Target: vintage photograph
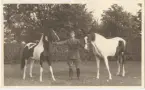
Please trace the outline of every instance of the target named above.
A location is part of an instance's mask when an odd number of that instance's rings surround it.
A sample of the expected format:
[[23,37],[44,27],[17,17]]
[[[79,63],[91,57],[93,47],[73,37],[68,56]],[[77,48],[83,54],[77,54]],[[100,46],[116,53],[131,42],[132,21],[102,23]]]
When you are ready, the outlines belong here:
[[110,0],[108,3],[104,0],[96,0],[85,3],[81,3],[75,4],[70,3],[58,4],[60,3],[54,4],[45,3],[43,4],[23,4],[19,3],[15,4],[3,4],[3,10],[4,38],[3,42],[4,46],[4,86],[142,86],[142,75],[141,71],[142,65],[142,59],[141,55],[142,45],[141,47],[142,39],[142,3],[137,0]]

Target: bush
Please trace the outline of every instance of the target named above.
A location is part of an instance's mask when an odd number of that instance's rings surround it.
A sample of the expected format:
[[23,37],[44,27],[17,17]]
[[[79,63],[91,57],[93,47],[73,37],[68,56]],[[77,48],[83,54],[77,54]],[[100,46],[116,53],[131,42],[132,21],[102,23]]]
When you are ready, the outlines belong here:
[[[4,63],[20,63],[21,61],[21,54],[23,50],[24,46],[24,44],[16,43],[5,43],[4,46]],[[141,39],[139,38],[135,38],[137,39],[128,40],[127,43],[127,52],[129,52],[128,56],[127,54],[127,59],[130,60],[141,60]],[[52,57],[53,55],[52,60],[55,61],[63,61],[67,60],[68,48],[67,46],[63,45],[53,45],[52,52]],[[84,49],[80,49],[80,54],[82,62],[83,61],[90,61],[95,60],[94,56],[91,51],[89,52],[85,52],[85,50]]]
[[[16,43],[5,43],[4,46],[4,63],[20,63],[21,61],[21,56],[24,46],[24,44]],[[68,48],[67,46],[63,45],[53,45],[51,50],[52,52],[52,60],[55,61],[63,61],[67,60]],[[83,56],[84,53],[80,53],[82,54],[81,56],[83,59],[84,54]],[[83,52],[82,50],[81,52]]]
[[15,62],[16,63],[20,63],[20,55],[24,46],[24,45],[17,43],[5,43],[4,46],[4,63],[11,63]]

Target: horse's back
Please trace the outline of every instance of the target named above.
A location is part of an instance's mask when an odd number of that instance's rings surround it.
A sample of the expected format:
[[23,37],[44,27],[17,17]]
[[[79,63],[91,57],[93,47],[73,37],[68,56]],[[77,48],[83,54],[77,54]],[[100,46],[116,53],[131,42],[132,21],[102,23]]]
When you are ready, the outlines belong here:
[[36,43],[27,43],[24,47],[23,52],[22,56],[23,54],[23,58],[27,58],[27,59],[32,56],[33,56],[33,52],[34,48],[36,45]]
[[94,42],[97,47],[102,54],[102,55],[107,56],[114,56],[117,48],[119,44],[119,40],[120,41],[124,43],[124,45],[126,45],[126,41],[122,38],[118,37],[108,39],[104,37],[99,34],[96,33],[95,41]]
[[36,45],[36,43],[35,43],[29,42],[31,43],[27,43],[25,46],[25,47],[29,47],[27,48],[29,49]]
[[[116,37],[111,39],[108,39],[108,46],[110,46],[110,48],[107,49],[111,49],[107,51],[110,51],[110,56],[114,56],[116,52],[118,47],[120,47],[120,43],[123,46],[124,49],[126,45],[126,41],[122,38],[121,37]],[[111,50],[112,49],[112,50]]]
[[120,41],[124,43],[124,45],[126,45],[126,41],[122,38],[120,37],[116,37],[111,39],[118,42]]

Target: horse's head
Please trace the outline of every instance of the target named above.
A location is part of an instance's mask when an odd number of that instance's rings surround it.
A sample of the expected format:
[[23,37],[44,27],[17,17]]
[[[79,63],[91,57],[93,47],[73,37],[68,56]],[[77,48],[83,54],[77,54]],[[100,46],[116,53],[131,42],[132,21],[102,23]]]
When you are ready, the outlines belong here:
[[90,33],[92,34],[88,34],[83,38],[84,40],[84,47],[86,50],[90,50],[90,48],[91,42],[95,41],[95,33]]
[[56,33],[53,29],[48,30],[50,31],[44,33],[44,41],[49,42],[53,42],[61,40],[60,39]]

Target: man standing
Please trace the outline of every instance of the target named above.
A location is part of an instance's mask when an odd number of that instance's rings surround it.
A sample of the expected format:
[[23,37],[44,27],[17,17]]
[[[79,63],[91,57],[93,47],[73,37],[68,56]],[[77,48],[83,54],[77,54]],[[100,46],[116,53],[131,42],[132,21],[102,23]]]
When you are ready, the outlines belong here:
[[72,31],[70,33],[70,39],[68,39],[64,41],[57,42],[54,44],[63,44],[68,45],[68,58],[67,63],[69,67],[69,78],[72,79],[73,73],[73,68],[72,70],[73,63],[75,65],[77,74],[77,78],[79,79],[80,75],[80,67],[79,66],[81,61],[80,58],[79,49],[81,45],[79,40],[75,38],[75,33],[76,32]]

